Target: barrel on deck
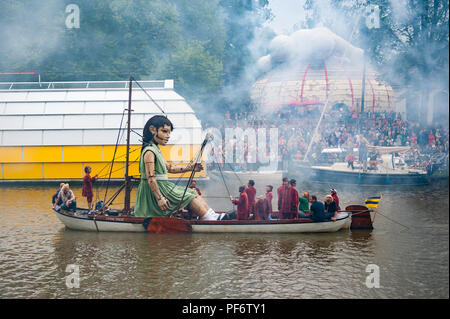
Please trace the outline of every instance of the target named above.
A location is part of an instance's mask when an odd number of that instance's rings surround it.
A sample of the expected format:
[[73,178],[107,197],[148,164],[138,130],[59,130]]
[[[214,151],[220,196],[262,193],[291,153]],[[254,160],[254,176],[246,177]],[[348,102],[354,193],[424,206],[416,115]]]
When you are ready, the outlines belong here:
[[373,228],[370,212],[370,211],[367,207],[359,205],[351,205],[346,207],[346,211],[352,213],[352,220],[351,222],[350,229],[361,229],[372,230]]

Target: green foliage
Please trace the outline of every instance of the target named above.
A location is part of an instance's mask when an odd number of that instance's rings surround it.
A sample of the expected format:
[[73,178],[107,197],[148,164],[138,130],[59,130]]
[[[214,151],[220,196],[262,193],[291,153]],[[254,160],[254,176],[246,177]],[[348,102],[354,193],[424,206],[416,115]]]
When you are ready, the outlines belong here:
[[[266,6],[268,1],[218,0],[133,0],[76,0],[20,1],[7,0],[0,2],[0,41],[5,44],[0,51],[0,71],[38,71],[43,81],[108,80],[125,80],[131,75],[138,79],[161,79],[174,78],[177,89],[188,99],[204,102],[217,95],[225,83],[238,78],[249,61],[246,47],[251,40],[255,19],[245,20],[262,6]],[[66,6],[75,2],[80,10],[80,28],[68,29],[65,24],[67,15]]]
[[221,88],[223,80],[223,66],[221,60],[208,52],[204,45],[198,41],[193,41],[186,46],[181,48],[172,55],[172,60],[169,66],[170,77],[174,79],[176,84],[180,86],[182,94],[188,94],[191,92],[195,92],[196,97],[201,99],[207,97],[211,93],[217,92]]
[[[307,0],[304,7],[306,13],[305,26],[312,27],[320,23],[329,28],[354,44],[364,49],[370,58],[384,74],[384,78],[390,80],[393,84],[410,85],[419,82],[424,82],[439,78],[448,86],[449,14],[448,1],[440,0],[406,0],[401,2],[388,0],[336,0],[325,6],[320,2]],[[366,24],[364,10],[370,5],[378,5],[380,9],[380,28],[369,29]],[[337,19],[329,19],[330,12],[338,12]]]

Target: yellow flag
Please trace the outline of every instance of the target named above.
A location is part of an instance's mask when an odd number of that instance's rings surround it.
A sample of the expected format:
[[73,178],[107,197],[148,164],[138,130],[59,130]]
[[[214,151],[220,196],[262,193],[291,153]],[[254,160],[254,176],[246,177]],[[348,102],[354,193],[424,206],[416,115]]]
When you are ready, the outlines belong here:
[[378,207],[380,200],[381,200],[381,196],[376,196],[374,197],[368,197],[365,201],[366,208],[367,207]]

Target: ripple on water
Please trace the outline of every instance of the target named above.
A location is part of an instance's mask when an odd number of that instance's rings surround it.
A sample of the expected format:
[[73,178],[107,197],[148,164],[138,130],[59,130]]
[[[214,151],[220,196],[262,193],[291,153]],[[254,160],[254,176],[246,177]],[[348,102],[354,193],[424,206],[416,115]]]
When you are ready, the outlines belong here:
[[[48,200],[55,190],[49,187],[9,187],[0,187],[0,294],[1,298],[362,298],[448,298],[448,187],[428,189],[398,190],[385,190],[373,233],[343,231],[331,234],[258,234],[217,234],[165,235],[92,233],[67,230],[49,209]],[[360,202],[375,190],[353,189],[339,191],[344,206],[352,202]],[[365,286],[366,266],[373,263],[380,266],[380,289],[369,289]],[[80,289],[69,289],[66,285],[66,268],[69,263],[80,266]],[[328,191],[317,187],[314,191],[318,193]],[[80,193],[80,189],[75,187],[75,194]],[[206,193],[209,188],[202,186]]]

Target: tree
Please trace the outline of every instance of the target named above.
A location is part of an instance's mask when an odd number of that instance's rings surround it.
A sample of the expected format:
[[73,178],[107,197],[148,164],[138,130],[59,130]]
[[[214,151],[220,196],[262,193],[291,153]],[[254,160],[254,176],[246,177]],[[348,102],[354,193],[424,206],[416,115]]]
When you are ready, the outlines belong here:
[[[331,2],[313,1],[307,0],[304,7],[307,15],[306,23],[310,28],[320,23],[339,35],[365,50],[367,55],[381,73],[382,79],[394,85],[408,89],[406,95],[417,96],[417,92],[421,93],[421,109],[416,118],[425,118],[424,116],[431,91],[438,88],[448,91],[449,45],[449,14],[448,1],[438,0],[405,0],[401,1],[379,0],[358,0],[354,1],[344,0],[338,0]],[[380,8],[380,29],[369,29],[366,24],[365,17],[365,8],[374,4]]]
[[224,86],[233,84],[241,77],[247,65],[254,62],[247,46],[252,40],[255,27],[262,23],[267,0],[183,0],[131,0],[77,0],[76,3],[80,10],[80,28],[68,29],[65,24],[66,13],[65,9],[72,1],[49,0],[44,2],[29,0],[18,1],[6,0],[0,3],[0,42],[8,44],[0,52],[0,71],[39,71],[43,81],[70,81],[123,80],[132,75],[137,79],[164,79],[173,77],[177,88],[188,100],[210,105],[210,101],[216,101]]

